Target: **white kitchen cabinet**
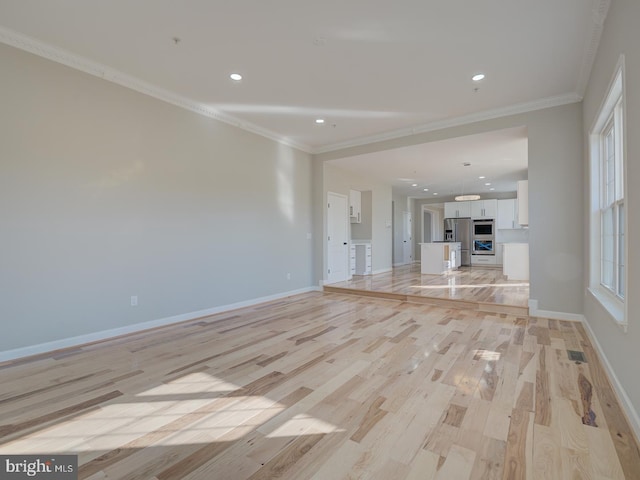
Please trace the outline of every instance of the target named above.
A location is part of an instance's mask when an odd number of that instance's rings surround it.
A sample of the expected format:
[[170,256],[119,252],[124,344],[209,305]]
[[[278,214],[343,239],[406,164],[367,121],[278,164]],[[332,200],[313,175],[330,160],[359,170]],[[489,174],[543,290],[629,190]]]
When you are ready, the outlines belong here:
[[350,223],[361,223],[361,210],[362,212],[361,192],[356,190],[350,190],[350,204],[349,209],[350,219]]
[[503,264],[503,273],[507,278],[509,280],[529,280],[529,245],[525,243],[504,243]]
[[445,203],[445,218],[467,218],[471,217],[471,206],[469,201],[465,201],[461,202],[449,202]]
[[351,247],[354,253],[353,268],[353,275],[368,275],[372,274],[372,252],[370,243],[353,243]]
[[496,255],[475,255],[471,254],[471,265],[474,266],[482,265],[491,266],[496,266]]
[[518,217],[517,213],[518,209],[518,203],[517,199],[502,199],[497,201],[498,209],[496,220],[496,227],[498,230],[511,229],[521,229],[522,227],[518,222]]
[[528,226],[529,222],[528,193],[528,180],[517,181],[517,194],[518,202],[517,219],[519,224],[523,226]]
[[495,219],[497,215],[497,211],[498,207],[496,199],[489,199],[487,200],[479,200],[470,202],[471,210],[471,218],[476,219]]

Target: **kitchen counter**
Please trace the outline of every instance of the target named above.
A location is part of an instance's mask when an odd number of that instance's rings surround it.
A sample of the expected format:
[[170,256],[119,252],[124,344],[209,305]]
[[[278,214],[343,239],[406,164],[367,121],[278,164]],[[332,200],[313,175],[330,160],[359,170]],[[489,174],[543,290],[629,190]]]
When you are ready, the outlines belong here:
[[503,273],[507,278],[509,280],[529,280],[529,243],[503,243]]
[[461,242],[436,242],[432,243],[420,243],[421,249],[421,274],[440,274],[447,273],[453,269],[457,268],[458,259],[456,255],[460,250],[461,246]]

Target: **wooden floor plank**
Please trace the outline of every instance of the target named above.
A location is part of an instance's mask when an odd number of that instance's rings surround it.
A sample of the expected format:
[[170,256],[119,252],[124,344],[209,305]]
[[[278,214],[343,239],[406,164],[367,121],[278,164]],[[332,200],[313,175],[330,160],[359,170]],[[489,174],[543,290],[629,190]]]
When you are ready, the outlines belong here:
[[[38,357],[5,363],[0,370],[0,452],[5,453],[78,453],[80,479],[176,479],[247,478],[320,479],[331,478],[464,479],[571,478],[640,479],[640,449],[587,335],[579,324],[475,309],[467,310],[376,298],[314,292],[278,301]],[[585,354],[579,361],[569,359],[576,352]]]

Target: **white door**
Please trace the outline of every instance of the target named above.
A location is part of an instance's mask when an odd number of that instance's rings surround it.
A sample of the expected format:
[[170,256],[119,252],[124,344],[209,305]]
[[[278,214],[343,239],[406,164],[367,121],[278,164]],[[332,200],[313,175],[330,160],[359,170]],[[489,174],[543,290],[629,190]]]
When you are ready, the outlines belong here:
[[412,252],[413,248],[412,243],[412,217],[411,212],[403,212],[403,239],[402,237],[403,245],[403,263],[408,264],[412,263]]
[[328,194],[327,226],[328,242],[328,257],[327,261],[328,269],[326,278],[328,283],[333,283],[347,280],[349,273],[349,255],[348,204],[347,197],[330,192]]

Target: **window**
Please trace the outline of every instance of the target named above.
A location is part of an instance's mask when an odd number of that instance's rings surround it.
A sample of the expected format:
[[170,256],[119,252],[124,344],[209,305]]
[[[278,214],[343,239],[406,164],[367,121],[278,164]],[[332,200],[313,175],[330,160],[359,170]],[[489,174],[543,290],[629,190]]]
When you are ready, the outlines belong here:
[[624,283],[623,279],[624,267],[624,190],[622,184],[622,173],[623,161],[620,147],[622,122],[618,118],[622,115],[621,97],[616,105],[612,116],[601,136],[601,146],[602,150],[601,165],[602,190],[600,215],[601,219],[601,274],[600,283],[618,297],[624,299]]
[[621,56],[607,95],[602,105],[590,134],[591,179],[590,254],[590,291],[621,325],[626,325],[625,300],[626,273],[625,264],[627,250],[625,237],[626,225],[624,175],[625,163],[624,106],[624,57]]

